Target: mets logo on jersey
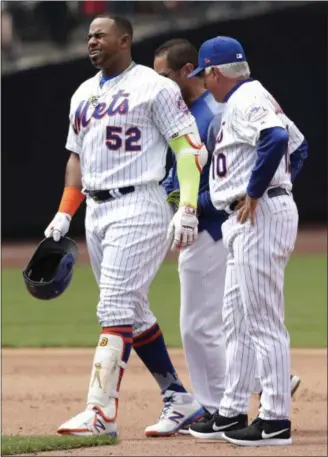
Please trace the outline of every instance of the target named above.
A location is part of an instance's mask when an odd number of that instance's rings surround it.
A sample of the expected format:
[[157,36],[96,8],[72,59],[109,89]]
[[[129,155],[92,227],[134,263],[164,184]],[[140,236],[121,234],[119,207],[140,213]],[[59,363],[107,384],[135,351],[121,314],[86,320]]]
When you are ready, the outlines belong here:
[[189,110],[181,94],[180,93],[177,97],[176,101],[176,105],[178,109],[185,113],[188,113]]
[[87,100],[82,100],[79,104],[75,112],[73,127],[75,134],[79,134],[82,128],[86,128],[92,119],[100,120],[106,115],[110,117],[116,115],[116,114],[125,115],[129,112],[129,98],[130,94],[125,92],[124,90],[120,90],[112,96],[112,100],[109,105],[106,103],[98,103],[98,97],[92,96]]

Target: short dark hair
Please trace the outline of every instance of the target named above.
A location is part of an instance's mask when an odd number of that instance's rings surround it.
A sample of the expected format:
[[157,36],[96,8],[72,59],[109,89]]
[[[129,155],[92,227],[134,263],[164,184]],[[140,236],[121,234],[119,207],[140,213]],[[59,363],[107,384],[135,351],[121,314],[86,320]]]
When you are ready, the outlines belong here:
[[181,69],[185,64],[190,63],[194,65],[194,67],[198,67],[198,52],[195,46],[186,39],[172,39],[167,41],[156,49],[155,53],[155,57],[164,56],[166,57],[168,64],[171,69],[175,71]]
[[133,27],[130,21],[124,17],[115,15],[112,15],[108,13],[102,13],[94,17],[94,19],[101,18],[105,18],[112,19],[115,23],[118,28],[124,33],[128,35],[132,42],[133,36]]

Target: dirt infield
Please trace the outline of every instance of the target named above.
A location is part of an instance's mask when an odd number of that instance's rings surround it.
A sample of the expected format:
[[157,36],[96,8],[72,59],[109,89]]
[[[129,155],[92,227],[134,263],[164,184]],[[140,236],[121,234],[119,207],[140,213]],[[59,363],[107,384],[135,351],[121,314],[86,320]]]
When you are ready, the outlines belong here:
[[[83,410],[93,355],[93,350],[51,349],[36,350],[30,349],[23,350],[3,349],[3,389],[2,434],[54,434],[58,426],[73,415]],[[122,384],[119,415],[120,441],[116,447],[93,448],[47,453],[49,455],[85,456],[89,455],[102,456],[108,455],[125,456],[167,455],[172,456],[206,456],[250,455],[249,449],[237,448],[227,443],[213,442],[203,442],[190,437],[176,437],[156,439],[144,438],[143,429],[157,418],[161,409],[161,400],[157,386],[133,352]],[[325,350],[294,350],[292,354],[292,370],[301,376],[302,382],[292,407],[293,437],[294,442],[293,446],[277,448],[256,448],[251,450],[251,455],[310,456],[327,455],[327,358]],[[180,350],[170,350],[171,354],[178,372],[185,384],[190,385],[183,354]],[[252,398],[251,405],[251,416],[255,417],[256,403]]]
[[[293,446],[277,448],[257,448],[250,450],[219,442],[203,442],[190,437],[179,436],[170,438],[154,439],[145,438],[143,434],[144,427],[154,422],[160,413],[162,404],[157,386],[136,356],[132,354],[127,371],[122,383],[119,417],[120,441],[118,445],[113,447],[101,447],[46,453],[38,455],[95,456],[145,456],[149,455],[186,456],[244,456],[248,455],[281,456],[312,456],[327,455],[327,359],[326,350],[292,350],[292,371],[302,377],[302,383],[292,406]],[[34,435],[55,434],[57,426],[85,408],[86,393],[94,350],[86,349],[4,349],[2,360],[2,434]],[[319,229],[308,231],[300,231],[297,242],[296,253],[327,253],[327,243],[326,230]],[[31,255],[37,243],[19,245],[7,244],[2,246],[2,267],[12,266],[23,267]],[[173,360],[179,374],[186,386],[191,387],[182,350],[170,350]],[[80,262],[86,262],[88,258],[84,243],[79,241]],[[253,397],[250,407],[251,418],[255,416],[257,403]]]
[[[327,253],[327,229],[323,227],[317,227],[319,228],[304,229],[299,232],[295,249],[295,253],[304,254],[314,254]],[[27,243],[4,243],[2,246],[2,267],[24,267],[27,261],[29,260],[39,241]],[[83,240],[78,241],[79,251],[79,262],[84,263],[88,261],[88,255],[85,244]],[[174,259],[178,256],[174,253],[170,252],[167,258]]]

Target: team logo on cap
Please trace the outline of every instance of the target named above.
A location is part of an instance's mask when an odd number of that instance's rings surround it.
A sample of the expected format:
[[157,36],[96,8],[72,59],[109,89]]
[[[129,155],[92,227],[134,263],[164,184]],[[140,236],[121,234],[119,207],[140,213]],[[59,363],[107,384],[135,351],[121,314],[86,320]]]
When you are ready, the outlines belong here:
[[205,63],[207,63],[207,64],[211,62],[212,61],[208,58],[205,58]]

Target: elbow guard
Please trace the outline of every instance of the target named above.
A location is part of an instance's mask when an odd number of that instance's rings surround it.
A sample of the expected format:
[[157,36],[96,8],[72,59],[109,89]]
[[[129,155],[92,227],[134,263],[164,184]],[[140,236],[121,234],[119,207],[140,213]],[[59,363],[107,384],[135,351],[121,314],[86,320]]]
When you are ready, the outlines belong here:
[[201,172],[203,168],[206,164],[208,159],[208,152],[206,146],[201,141],[196,124],[193,124],[179,133],[179,136],[171,139],[169,144],[176,156],[177,160],[183,155],[193,155],[198,169]]

